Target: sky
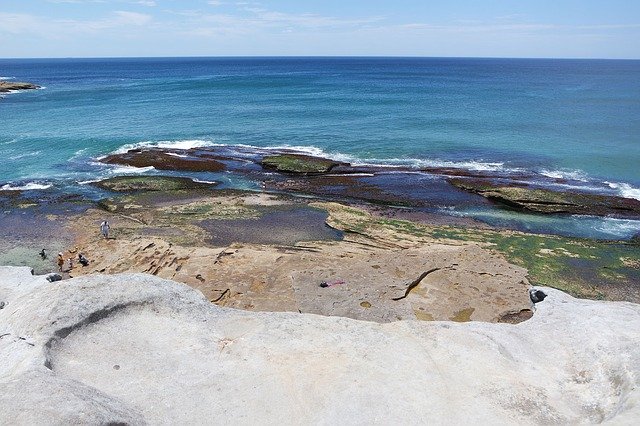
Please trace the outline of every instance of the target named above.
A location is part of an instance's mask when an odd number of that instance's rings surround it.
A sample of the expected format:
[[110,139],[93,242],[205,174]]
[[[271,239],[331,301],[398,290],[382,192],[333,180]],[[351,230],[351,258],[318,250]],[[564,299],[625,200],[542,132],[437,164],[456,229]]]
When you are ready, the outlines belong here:
[[296,0],[269,0],[247,1],[221,0],[0,0],[0,58],[47,57],[214,56],[385,56],[606,58],[640,59],[640,0]]

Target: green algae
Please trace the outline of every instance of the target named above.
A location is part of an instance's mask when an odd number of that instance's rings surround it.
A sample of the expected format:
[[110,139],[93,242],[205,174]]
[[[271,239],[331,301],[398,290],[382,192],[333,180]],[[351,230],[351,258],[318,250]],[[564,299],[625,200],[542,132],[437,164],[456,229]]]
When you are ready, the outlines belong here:
[[189,178],[165,176],[120,176],[107,179],[94,183],[94,186],[116,192],[153,191],[161,191],[165,192],[170,191],[189,190],[210,188],[214,184],[209,184],[196,182]]
[[524,233],[512,231],[489,230],[451,226],[433,226],[402,220],[358,217],[353,223],[336,221],[337,225],[346,232],[354,232],[366,234],[376,227],[380,227],[415,240],[474,242],[480,243],[503,255],[512,263],[528,269],[530,284],[557,288],[577,297],[594,299],[625,300],[640,302],[640,296],[637,290],[640,283],[640,248],[637,244],[621,241],[606,241]]
[[280,172],[289,173],[324,173],[328,172],[339,163],[331,160],[304,155],[294,154],[284,154],[280,155],[276,155],[266,156],[261,163],[264,167],[274,169]]

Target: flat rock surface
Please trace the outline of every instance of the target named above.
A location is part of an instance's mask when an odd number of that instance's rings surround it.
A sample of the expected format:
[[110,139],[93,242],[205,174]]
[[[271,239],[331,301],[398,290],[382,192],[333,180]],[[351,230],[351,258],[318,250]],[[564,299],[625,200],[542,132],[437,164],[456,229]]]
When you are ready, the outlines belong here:
[[[168,236],[158,236],[158,230],[136,220],[140,219],[156,228],[167,223],[156,210],[144,210],[144,214],[133,217],[114,216],[109,218],[114,237],[106,240],[99,237],[79,239],[77,252],[82,252],[91,262],[86,268],[76,265],[70,273],[74,276],[97,273],[143,272],[184,283],[201,291],[211,301],[219,305],[255,311],[284,311],[310,313],[384,322],[408,319],[500,322],[508,318],[512,320],[521,313],[526,317],[530,309],[526,269],[508,263],[504,258],[475,243],[428,240],[382,228],[368,229],[365,234],[346,233],[342,241],[313,241],[284,245],[237,243],[218,247],[195,243],[192,247]],[[231,205],[238,213],[251,218],[251,199],[233,198],[220,205],[223,210],[203,202],[161,207],[172,212],[171,219],[176,220],[178,208],[224,216]],[[366,213],[335,204],[323,205],[329,214],[327,221],[336,230],[348,223],[357,225]],[[100,223],[105,213],[89,210],[73,225],[88,229]],[[200,228],[185,224],[179,227],[193,236],[204,232]],[[220,220],[217,227],[233,227]],[[157,235],[143,235],[152,230]],[[159,229],[176,230],[175,226]],[[65,258],[78,255],[70,252]]]
[[44,277],[32,276],[28,268],[4,268],[0,268],[0,298],[6,303],[0,314],[0,423],[37,425],[90,423],[167,424],[427,424],[565,424],[588,423],[636,424],[640,414],[640,305],[623,302],[600,302],[575,299],[559,291],[545,288],[548,297],[539,304],[532,319],[516,325],[507,324],[400,321],[385,324],[297,313],[255,313],[213,306],[201,293],[184,285],[143,274],[105,276],[95,275],[50,284]]

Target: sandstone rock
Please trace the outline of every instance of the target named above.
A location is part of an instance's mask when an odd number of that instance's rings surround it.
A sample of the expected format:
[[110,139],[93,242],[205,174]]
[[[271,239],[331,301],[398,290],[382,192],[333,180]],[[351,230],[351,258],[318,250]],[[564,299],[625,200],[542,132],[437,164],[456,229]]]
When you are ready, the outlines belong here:
[[640,305],[579,300],[551,288],[542,289],[550,296],[538,305],[534,318],[519,325],[404,321],[382,324],[296,313],[253,313],[222,308],[210,304],[199,292],[179,284],[147,275],[89,276],[51,284],[24,269],[0,268],[0,296],[7,296],[10,303],[0,313],[0,424],[143,423],[159,424],[248,423],[275,424],[458,424],[566,424],[607,422],[633,425],[640,414]]
[[[136,238],[131,240],[119,239],[107,241],[100,240],[81,248],[92,260],[90,267],[74,270],[74,275],[96,273],[144,272],[187,284],[203,292],[209,300],[222,306],[259,311],[285,311],[311,313],[383,322],[405,319],[475,321],[499,321],[503,318],[530,308],[526,270],[510,264],[500,257],[476,245],[458,245],[432,244],[406,248],[365,246],[348,242],[307,242],[291,247],[278,247],[250,244],[239,244],[222,248],[187,247],[171,244],[158,238]],[[319,287],[320,282],[334,282],[341,279],[344,284],[324,289]]]

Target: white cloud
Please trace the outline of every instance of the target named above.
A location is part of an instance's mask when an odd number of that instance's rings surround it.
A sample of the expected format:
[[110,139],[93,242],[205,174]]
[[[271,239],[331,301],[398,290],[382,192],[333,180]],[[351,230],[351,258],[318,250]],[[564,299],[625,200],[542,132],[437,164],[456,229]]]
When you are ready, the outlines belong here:
[[105,21],[112,24],[117,25],[131,25],[140,26],[148,24],[152,21],[152,17],[149,15],[135,12],[123,11],[117,11],[113,13],[116,15],[116,19],[109,21]]
[[0,27],[0,34],[5,33],[13,34],[38,35],[48,38],[63,38],[67,36],[75,36],[88,33],[98,33],[112,29],[120,29],[124,27],[138,27],[148,25],[154,20],[150,15],[135,12],[123,11],[115,11],[112,15],[106,18],[97,20],[51,19],[34,15],[24,14],[16,14],[0,12],[0,20],[3,24]]

